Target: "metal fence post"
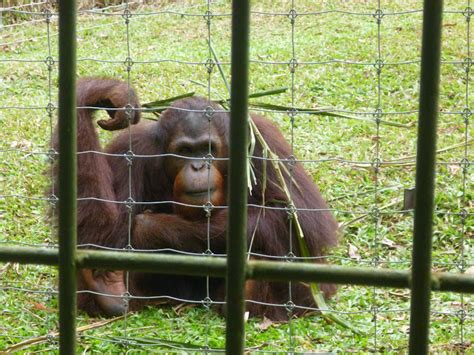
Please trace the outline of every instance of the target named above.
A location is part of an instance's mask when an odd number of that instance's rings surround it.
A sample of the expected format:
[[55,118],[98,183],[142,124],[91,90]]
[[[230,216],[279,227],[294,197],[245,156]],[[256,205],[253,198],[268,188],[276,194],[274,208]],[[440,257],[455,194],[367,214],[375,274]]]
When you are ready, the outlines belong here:
[[245,303],[244,299],[247,226],[247,183],[248,159],[247,155],[248,137],[248,86],[249,20],[250,15],[249,8],[249,0],[240,1],[234,0],[232,6],[232,45],[231,98],[230,149],[229,178],[229,211],[227,243],[227,258],[228,262],[227,279],[227,317],[226,350],[227,354],[243,354],[245,339],[245,330],[244,315]]
[[434,205],[434,189],[436,142],[436,125],[438,110],[441,39],[441,25],[443,1],[424,0],[424,7],[421,68],[420,98],[419,111],[416,182],[416,202],[414,222],[414,237],[412,267],[412,282],[409,349],[411,354],[428,354],[431,283],[432,229]]
[[77,203],[76,172],[76,97],[75,92],[76,70],[76,4],[74,0],[59,0],[59,119],[58,123],[59,131],[59,179],[58,184],[59,192],[59,302],[60,342],[60,353],[65,354],[75,354],[76,341],[76,263],[75,259],[76,249],[77,217],[76,219]]

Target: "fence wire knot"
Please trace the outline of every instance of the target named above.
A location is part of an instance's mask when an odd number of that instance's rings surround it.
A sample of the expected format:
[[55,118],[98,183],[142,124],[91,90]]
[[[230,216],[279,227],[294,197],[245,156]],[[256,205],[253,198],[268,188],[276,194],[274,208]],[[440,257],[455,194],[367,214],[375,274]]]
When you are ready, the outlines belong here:
[[466,73],[469,73],[470,71],[470,69],[473,64],[473,62],[471,58],[470,57],[466,57],[463,61],[463,66],[465,70]]
[[210,201],[206,203],[203,207],[204,210],[207,218],[210,218],[211,216],[212,211],[214,208],[214,206]]
[[56,160],[59,155],[59,153],[54,149],[52,148],[48,150],[47,155],[47,159],[53,162]]
[[371,209],[370,214],[374,219],[379,219],[380,217],[380,209],[376,206]]
[[212,163],[214,159],[213,155],[209,153],[210,154],[208,154],[204,157],[203,158],[206,162],[206,167],[209,171],[210,167],[211,169]]
[[129,309],[129,305],[131,297],[131,295],[128,291],[124,291],[126,292],[122,293],[121,298],[125,307],[126,311],[127,310]]
[[210,58],[206,60],[205,65],[205,66],[207,70],[208,74],[211,74],[215,66],[215,62],[213,61],[214,60]]
[[380,257],[376,255],[372,257],[371,262],[374,267],[378,266],[379,265]]
[[383,17],[384,17],[384,14],[382,10],[381,9],[377,9],[373,15],[373,16],[376,21],[378,25],[380,25]]
[[467,313],[465,309],[461,309],[456,312],[456,313],[460,321],[463,322],[467,319]]
[[293,155],[291,155],[286,159],[289,169],[290,172],[293,172],[296,165],[296,157]]
[[292,58],[289,62],[288,65],[291,73],[295,73],[296,69],[298,66],[298,62],[296,58]]
[[298,14],[295,9],[291,9],[288,14],[288,18],[289,18],[292,25],[294,24],[296,19],[298,16]]
[[380,170],[381,164],[381,160],[380,158],[376,158],[372,161],[371,165],[376,173],[377,172]]
[[203,251],[203,255],[208,256],[212,256],[215,254],[211,251],[213,250],[207,249],[204,253]]
[[129,122],[133,119],[132,118],[134,111],[134,107],[130,104],[128,104],[124,106],[124,110],[126,117]]
[[371,308],[371,312],[373,313],[374,317],[376,317],[379,311],[379,308],[377,306],[373,305]]
[[[46,247],[49,248],[54,248],[55,246],[55,242],[49,238],[47,238],[43,241],[46,243]],[[51,296],[50,294],[49,296]]]
[[51,19],[53,15],[50,9],[46,8],[48,9],[45,9],[43,13],[45,17],[45,20],[46,24],[50,24],[51,20]]
[[122,19],[123,17],[125,21],[126,22],[124,23],[128,25],[130,21],[130,19],[132,16],[132,14],[130,10],[129,9],[125,9],[122,15]]
[[472,112],[469,108],[470,107],[466,107],[463,111],[462,115],[463,115],[465,122],[466,125],[467,123],[468,125],[469,121],[470,116],[471,118]]
[[215,113],[215,109],[211,106],[207,106],[204,112],[205,117],[207,118],[208,122],[211,122],[213,118]]
[[465,157],[460,161],[460,165],[462,169],[463,174],[467,174],[469,166],[470,166],[470,161]]
[[133,164],[134,155],[133,151],[126,151],[128,152],[124,154],[124,158],[126,159],[127,163],[128,166],[132,166]]
[[210,26],[211,21],[213,17],[213,15],[211,11],[206,11],[204,15],[203,16],[203,17],[205,20],[208,26],[209,24]]
[[125,205],[128,211],[131,212],[132,209],[135,204],[135,200],[131,197],[129,197],[129,199],[128,197],[126,201],[125,199]]
[[295,307],[295,306],[294,302],[290,301],[288,301],[285,305],[285,309],[286,309],[288,313],[292,313],[294,311]]
[[55,194],[51,194],[48,199],[48,201],[52,207],[55,207],[59,200],[59,199]]
[[53,114],[55,110],[55,106],[51,103],[48,103],[46,107],[46,113],[47,111],[48,115],[52,115]]
[[136,345],[135,343],[129,340],[125,339],[121,339],[117,344],[118,344],[122,347],[127,348],[131,346]]
[[291,119],[293,123],[294,119],[298,113],[298,110],[296,108],[292,107],[291,109],[287,110],[287,114]]
[[457,261],[456,266],[460,273],[465,273],[465,272],[468,268],[469,267],[468,264],[461,255],[460,259]]
[[212,299],[209,297],[205,297],[202,301],[202,303],[205,308],[209,309],[213,303]]
[[130,72],[131,71],[132,67],[134,64],[133,59],[130,57],[128,57],[124,60],[124,64],[126,67],[127,72]]
[[47,334],[46,337],[47,342],[51,344],[56,344],[57,340],[57,336],[56,336],[52,334]]
[[51,56],[47,56],[45,60],[45,64],[47,65],[48,69],[48,71],[52,71],[53,67],[55,63],[54,58]]
[[472,8],[470,7],[466,7],[462,14],[466,17],[466,21],[469,22],[470,22],[471,16],[472,16],[474,12]]
[[385,65],[385,62],[381,59],[377,59],[374,63],[374,67],[376,68],[377,74],[381,74],[382,70]]
[[288,216],[289,219],[293,219],[297,211],[297,210],[293,203],[291,202],[287,205],[286,209]]
[[292,252],[288,252],[285,256],[285,261],[290,262],[291,262],[295,261],[296,257],[294,253]]
[[378,107],[374,112],[374,120],[377,125],[379,125],[381,122],[382,115],[383,113],[382,109]]

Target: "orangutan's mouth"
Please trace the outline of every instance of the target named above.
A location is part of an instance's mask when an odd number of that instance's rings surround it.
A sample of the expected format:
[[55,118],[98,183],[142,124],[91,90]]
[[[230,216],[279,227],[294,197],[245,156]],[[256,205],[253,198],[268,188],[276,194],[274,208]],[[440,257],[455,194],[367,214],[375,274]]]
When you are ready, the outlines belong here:
[[198,190],[192,191],[188,191],[187,190],[186,195],[194,197],[206,197],[209,195],[207,194],[212,195],[215,190],[214,188],[210,188],[212,189]]

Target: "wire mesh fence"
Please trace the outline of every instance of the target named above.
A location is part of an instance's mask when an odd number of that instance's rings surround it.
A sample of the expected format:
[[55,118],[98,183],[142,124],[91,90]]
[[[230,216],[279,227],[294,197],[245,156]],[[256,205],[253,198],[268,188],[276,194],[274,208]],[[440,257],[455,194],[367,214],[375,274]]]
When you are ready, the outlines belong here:
[[[418,1],[395,4],[378,1],[330,2],[293,1],[278,3],[264,1],[251,7],[250,93],[287,86],[288,90],[280,95],[261,98],[251,110],[271,118],[283,130],[292,152],[283,160],[290,165],[299,161],[318,185],[341,227],[339,245],[324,256],[330,264],[349,266],[370,266],[378,269],[407,270],[411,265],[413,206],[410,200],[414,183],[422,4]],[[1,135],[0,246],[58,247],[55,232],[57,189],[53,176],[57,153],[53,146],[57,96],[58,55],[57,50],[57,9],[51,1],[40,5],[2,8],[2,15],[21,15],[22,20],[3,24],[0,36],[2,83],[4,94],[0,100]],[[230,5],[224,1],[195,1],[146,6],[131,2],[98,9],[80,8],[78,27],[78,75],[119,78],[136,89],[143,102],[194,92],[212,101],[230,97],[219,69],[228,77],[230,68]],[[444,10],[433,255],[434,271],[473,273],[472,139],[470,131],[471,1],[448,1]],[[315,308],[293,303],[291,281],[287,288],[288,301],[276,304],[249,299],[247,304],[286,309],[286,323],[251,317],[247,323],[246,347],[251,351],[404,351],[408,345],[410,290],[342,285],[328,309],[362,331],[360,335],[335,324],[326,324]],[[138,349],[224,351],[224,321],[214,310],[223,304],[211,296],[212,278],[203,279],[204,296],[198,299],[161,294],[142,296],[126,290],[124,300],[175,301],[173,307],[154,307],[108,320],[79,315],[78,346],[83,350],[130,351]],[[0,347],[5,350],[25,349],[46,351],[58,348],[56,270],[45,266],[6,264],[1,269],[0,298],[5,304],[0,327]],[[471,294],[437,293],[432,295],[430,340],[432,351],[470,352],[474,331]],[[145,209],[172,201],[137,201],[134,192],[133,165],[141,160],[161,158],[137,154],[132,138],[132,128],[127,128],[130,137],[127,154],[116,154],[127,163],[127,197],[113,201],[97,196],[82,197],[79,202],[93,199],[128,208],[126,220],[127,235],[125,245],[80,243],[78,247],[137,252],[132,239],[133,208]],[[292,219],[288,220],[288,251],[280,255],[268,255],[259,250],[249,249],[248,258],[288,261],[318,260],[321,256],[301,257],[294,242]],[[151,251],[217,257],[225,254],[212,248],[213,215],[226,206],[211,206],[206,216],[206,247],[200,253],[174,248],[155,248]],[[289,206],[260,206],[249,206],[267,211],[288,211]],[[315,314],[295,318],[294,314],[299,307]],[[145,121],[156,118],[146,107],[141,111]],[[310,206],[298,210],[316,215],[321,211]],[[100,131],[101,142],[109,142],[113,135]],[[105,157],[110,153],[96,152],[79,153]],[[291,194],[299,189],[290,178]]]

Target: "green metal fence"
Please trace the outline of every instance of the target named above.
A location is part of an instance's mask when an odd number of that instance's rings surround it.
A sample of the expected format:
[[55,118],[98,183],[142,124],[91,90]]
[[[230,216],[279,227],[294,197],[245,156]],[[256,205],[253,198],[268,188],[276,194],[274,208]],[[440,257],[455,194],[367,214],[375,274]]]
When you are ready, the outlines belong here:
[[400,271],[295,263],[255,261],[245,261],[246,237],[247,171],[241,167],[247,166],[247,126],[249,15],[249,1],[233,1],[232,42],[231,134],[230,171],[229,224],[234,227],[229,229],[227,258],[189,257],[173,255],[76,250],[76,113],[75,104],[76,46],[76,1],[59,0],[60,21],[59,114],[60,135],[59,185],[61,198],[59,202],[59,253],[53,249],[0,247],[0,261],[50,265],[59,266],[60,344],[61,354],[74,353],[76,341],[76,270],[82,268],[121,269],[139,271],[150,271],[158,269],[175,274],[225,277],[227,281],[227,312],[226,349],[229,354],[241,354],[244,350],[244,283],[246,279],[289,281],[294,280],[383,287],[412,288],[410,335],[410,353],[415,354],[427,353],[431,291],[445,291],[474,293],[474,276],[448,273],[431,273],[432,218],[433,214],[436,129],[440,62],[442,1],[425,0],[424,10],[418,143],[413,261],[413,271]]

